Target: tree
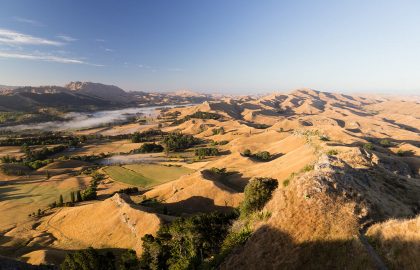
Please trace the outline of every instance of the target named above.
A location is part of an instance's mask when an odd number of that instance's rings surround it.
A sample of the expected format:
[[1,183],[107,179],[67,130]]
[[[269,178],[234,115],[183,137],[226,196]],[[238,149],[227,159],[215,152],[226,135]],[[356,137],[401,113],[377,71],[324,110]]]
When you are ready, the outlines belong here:
[[246,216],[255,211],[261,210],[267,202],[271,199],[272,193],[278,186],[278,180],[271,178],[255,178],[249,182],[245,188],[244,193],[244,199],[240,206],[240,212],[242,216]]
[[47,169],[45,173],[46,175],[46,179],[49,179],[50,178],[50,174],[48,170]]
[[62,195],[60,194],[58,207],[59,205],[60,207],[64,205],[64,200]]
[[108,252],[104,255],[99,254],[96,250],[91,247],[85,250],[80,250],[73,253],[68,253],[60,267],[63,270],[116,270],[115,263],[115,257],[112,252]]
[[71,191],[70,194],[72,204],[73,203],[75,202],[75,195],[74,191]]
[[81,202],[82,201],[82,197],[81,192],[80,190],[77,190],[76,194],[76,198],[77,202]]

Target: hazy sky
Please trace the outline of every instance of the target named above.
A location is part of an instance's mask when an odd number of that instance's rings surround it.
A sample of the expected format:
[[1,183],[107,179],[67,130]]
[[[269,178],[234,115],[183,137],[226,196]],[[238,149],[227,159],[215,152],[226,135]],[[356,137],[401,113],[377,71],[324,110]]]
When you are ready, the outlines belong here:
[[115,84],[127,90],[159,90],[190,89],[203,92],[212,91],[216,92],[251,93],[307,87],[322,90],[352,92],[420,93],[420,1],[352,0],[331,1],[205,0],[94,1],[90,0],[46,0],[40,1],[0,0],[0,84],[17,85],[36,85],[55,84],[62,85],[72,80],[90,81]]

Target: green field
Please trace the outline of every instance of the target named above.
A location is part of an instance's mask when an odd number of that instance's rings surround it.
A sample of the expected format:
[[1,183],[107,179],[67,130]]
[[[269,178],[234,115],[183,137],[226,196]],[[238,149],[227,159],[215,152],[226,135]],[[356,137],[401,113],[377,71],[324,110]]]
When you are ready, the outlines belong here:
[[177,179],[181,176],[194,172],[194,170],[185,167],[169,166],[154,164],[130,164],[132,165],[118,166],[111,166],[104,169],[105,172],[114,180],[132,185],[146,188],[164,183]]

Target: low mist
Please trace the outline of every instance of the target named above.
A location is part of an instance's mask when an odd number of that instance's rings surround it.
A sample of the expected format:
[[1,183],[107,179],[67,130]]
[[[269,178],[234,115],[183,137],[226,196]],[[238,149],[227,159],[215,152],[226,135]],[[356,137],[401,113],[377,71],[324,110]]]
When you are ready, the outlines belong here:
[[61,121],[51,121],[39,123],[18,125],[5,127],[0,128],[0,130],[22,131],[27,130],[63,131],[66,130],[76,130],[100,127],[108,124],[121,122],[122,123],[133,117],[140,115],[149,116],[157,116],[159,109],[175,107],[173,106],[153,106],[155,107],[134,108],[130,108],[118,110],[112,110],[92,112],[86,112],[82,113],[78,112],[72,112],[68,113],[63,117],[67,120]]

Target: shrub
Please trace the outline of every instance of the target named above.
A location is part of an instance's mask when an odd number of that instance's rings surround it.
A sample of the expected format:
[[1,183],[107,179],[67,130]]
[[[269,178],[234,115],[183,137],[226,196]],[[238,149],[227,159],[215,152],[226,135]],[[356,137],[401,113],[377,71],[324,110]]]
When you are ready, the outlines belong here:
[[321,141],[329,141],[330,140],[328,136],[326,135],[320,135],[319,137]]
[[253,158],[260,161],[268,161],[272,159],[272,158],[271,154],[267,151],[261,151],[254,154],[248,149],[246,149],[242,154],[242,156]]
[[335,149],[332,149],[328,150],[326,154],[329,155],[337,155],[338,153],[339,152]]
[[379,144],[384,147],[390,147],[391,145],[391,141],[387,139],[383,139],[379,141]]
[[267,151],[263,151],[261,152],[257,152],[253,157],[259,160],[264,161],[269,161],[271,158],[271,154]]
[[246,216],[255,211],[261,210],[267,202],[271,199],[272,193],[278,186],[278,180],[271,178],[255,178],[249,182],[245,188],[244,195],[244,200],[240,206],[240,210],[241,216]]
[[129,187],[127,188],[121,189],[116,192],[117,193],[121,193],[129,195],[131,194],[135,194],[139,192],[139,189],[136,187]]
[[305,168],[304,166],[301,171],[304,172],[308,172],[313,170],[314,169],[314,165],[312,164],[307,164],[306,166],[305,164]]
[[365,143],[363,146],[364,149],[369,150],[374,150],[374,145],[371,143]]
[[252,154],[251,150],[249,149],[247,149],[243,151],[242,155],[246,157],[250,157]]

